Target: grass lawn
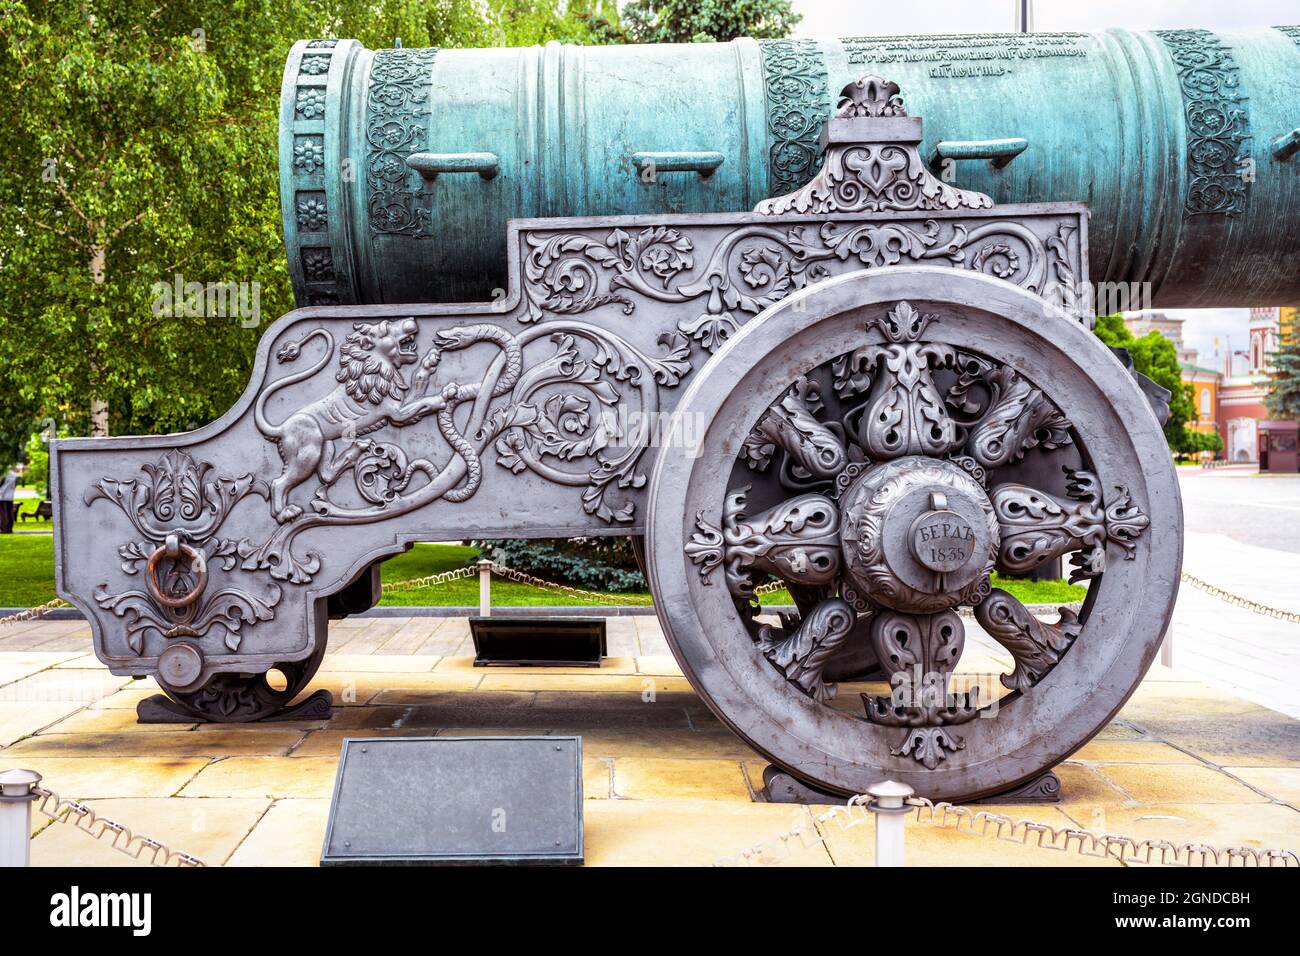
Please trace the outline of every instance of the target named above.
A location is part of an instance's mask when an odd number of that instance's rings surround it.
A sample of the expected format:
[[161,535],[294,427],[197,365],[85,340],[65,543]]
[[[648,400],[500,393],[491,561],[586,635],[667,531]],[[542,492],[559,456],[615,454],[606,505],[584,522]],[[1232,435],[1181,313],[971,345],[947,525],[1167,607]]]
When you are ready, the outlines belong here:
[[[30,607],[55,598],[53,583],[53,538],[45,535],[21,536],[0,536],[0,607]],[[417,544],[409,551],[386,561],[382,567],[383,582],[391,583],[418,578],[473,564],[478,550],[465,545]],[[545,606],[591,604],[651,604],[649,594],[628,595],[633,601],[609,601],[575,596],[511,582],[497,577],[492,584],[493,606]],[[386,592],[380,604],[387,606],[476,606],[478,602],[478,579],[476,575],[432,587]],[[1069,603],[1083,599],[1086,589],[1060,581],[1035,582],[1004,579],[995,574],[992,585],[1005,589],[1027,604]],[[763,596],[763,604],[792,604],[788,592],[778,591]]]
[[54,588],[53,535],[0,535],[0,607],[30,607],[45,603],[55,598]]

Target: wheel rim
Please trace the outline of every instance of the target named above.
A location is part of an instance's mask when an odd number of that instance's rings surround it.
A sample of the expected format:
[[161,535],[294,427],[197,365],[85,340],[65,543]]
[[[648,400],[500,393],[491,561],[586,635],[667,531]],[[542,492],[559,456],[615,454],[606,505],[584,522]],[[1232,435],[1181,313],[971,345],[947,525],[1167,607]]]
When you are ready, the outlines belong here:
[[[1089,331],[1031,294],[986,276],[920,267],[864,272],[833,279],[787,299],[749,324],[711,360],[684,395],[653,479],[648,521],[651,581],[661,622],[683,671],[718,716],[763,755],[815,786],[840,793],[858,792],[885,776],[905,781],[926,797],[964,799],[1008,789],[1046,770],[1090,739],[1124,704],[1153,658],[1172,612],[1181,562],[1181,511],[1176,480],[1160,428],[1132,378]],[[1112,544],[1103,544],[1106,570],[1092,582],[1077,636],[1055,664],[1022,690],[1013,690],[1000,701],[995,715],[947,727],[963,739],[960,748],[943,748],[931,767],[899,751],[906,730],[873,723],[863,715],[830,708],[799,687],[759,649],[719,575],[708,581],[689,552],[700,512],[709,525],[719,526],[732,477],[729,463],[737,459],[757,419],[790,388],[790,383],[862,345],[886,343],[878,327],[867,332],[867,321],[881,321],[902,302],[939,319],[924,332],[927,340],[997,359],[1014,368],[1070,414],[1072,438],[1106,490],[1122,486],[1150,523],[1132,542],[1133,560]],[[692,433],[704,436],[692,450],[682,439]]]

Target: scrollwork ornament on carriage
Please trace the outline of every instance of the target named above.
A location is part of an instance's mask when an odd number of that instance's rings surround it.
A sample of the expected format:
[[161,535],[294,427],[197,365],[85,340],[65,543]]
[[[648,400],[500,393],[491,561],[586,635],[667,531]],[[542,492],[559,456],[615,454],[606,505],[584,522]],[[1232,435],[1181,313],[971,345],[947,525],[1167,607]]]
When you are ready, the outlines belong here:
[[167,639],[204,637],[215,628],[231,651],[239,649],[245,629],[272,619],[283,592],[269,581],[228,582],[215,592],[208,589],[211,568],[230,573],[237,568],[240,553],[250,547],[249,541],[218,537],[218,532],[235,506],[248,496],[269,498],[267,484],[249,474],[236,477],[214,476],[214,465],[193,459],[186,451],[172,449],[155,462],[142,465],[143,478],[102,478],[83,496],[87,506],[103,499],[120,509],[142,540],[129,540],[118,547],[123,573],[144,578],[145,588],[114,592],[106,582],[98,585],[93,596],[100,607],[125,620],[127,646],[138,656],[145,653],[145,636],[152,631]]

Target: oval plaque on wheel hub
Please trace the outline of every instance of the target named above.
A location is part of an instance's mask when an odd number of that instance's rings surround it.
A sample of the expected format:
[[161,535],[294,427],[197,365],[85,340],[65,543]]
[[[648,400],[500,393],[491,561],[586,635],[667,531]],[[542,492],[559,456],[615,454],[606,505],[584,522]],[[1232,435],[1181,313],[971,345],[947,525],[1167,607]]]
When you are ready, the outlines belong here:
[[[674,413],[674,431],[692,427],[697,443],[670,432],[656,465],[647,527],[650,577],[660,620],[682,670],[715,714],[764,756],[806,783],[834,793],[860,793],[881,779],[899,780],[930,799],[965,800],[1010,789],[1054,766],[1106,726],[1136,687],[1157,650],[1172,610],[1181,561],[1181,519],[1177,484],[1160,426],[1131,376],[1086,327],[1031,293],[977,273],[927,267],[891,267],[830,279],[795,293],[744,327],[701,370]],[[1081,611],[1045,621],[988,581],[992,569],[1014,576],[1053,558],[1063,558],[1090,586]],[[800,522],[791,502],[813,501],[838,525],[839,565],[810,573],[770,559],[774,550],[825,545],[823,531]],[[823,677],[833,656],[864,646],[875,654],[891,696],[870,685],[838,689]],[[1012,663],[985,675],[962,667],[965,606]],[[799,435],[817,447],[838,440],[846,465],[834,477],[799,468]],[[753,601],[754,588],[770,584],[787,587],[799,610],[775,622]],[[798,428],[781,430],[764,422],[774,414]]]
[[973,597],[992,570],[1000,542],[999,528],[984,486],[955,464],[922,456],[909,456],[868,468],[841,497],[842,528],[841,538],[846,568],[859,592],[876,604],[903,611],[929,612],[950,608]]

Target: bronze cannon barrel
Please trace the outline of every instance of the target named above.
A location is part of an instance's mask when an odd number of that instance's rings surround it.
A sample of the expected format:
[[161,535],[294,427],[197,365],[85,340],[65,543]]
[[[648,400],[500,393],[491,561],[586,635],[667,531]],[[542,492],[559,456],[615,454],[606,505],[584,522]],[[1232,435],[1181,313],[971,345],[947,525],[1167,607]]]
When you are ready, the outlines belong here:
[[300,305],[485,300],[501,294],[507,272],[505,223],[509,218],[740,211],[803,185],[817,169],[817,135],[844,84],[868,73],[898,82],[909,112],[926,119],[922,154],[953,183],[1009,204],[1081,199],[1090,205],[1090,266],[1093,283],[1147,283],[1152,305],[1180,307],[1292,304],[1300,300],[1300,26],[1261,30],[957,35],[598,47],[561,45],[515,49],[367,49],[351,40],[300,41],[289,54],[282,91],[280,150],[282,210],[290,273]]

